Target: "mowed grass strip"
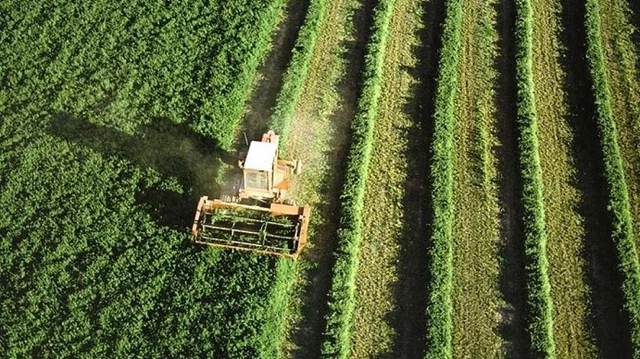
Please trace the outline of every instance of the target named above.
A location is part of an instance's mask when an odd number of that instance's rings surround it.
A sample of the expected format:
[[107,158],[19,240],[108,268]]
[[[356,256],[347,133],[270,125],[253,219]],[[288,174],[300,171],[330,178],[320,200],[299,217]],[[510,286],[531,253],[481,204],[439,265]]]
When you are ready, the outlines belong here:
[[393,353],[401,328],[393,326],[399,324],[392,319],[399,308],[397,293],[402,248],[410,241],[424,241],[425,233],[407,231],[408,226],[417,221],[418,213],[407,213],[404,204],[406,199],[408,182],[418,182],[418,179],[409,177],[410,162],[420,158],[414,153],[409,153],[409,141],[422,131],[414,116],[406,111],[417,81],[409,69],[415,68],[418,62],[414,52],[418,44],[417,32],[421,26],[422,5],[420,1],[397,0],[394,8],[389,27],[389,38],[384,59],[384,71],[382,79],[380,103],[374,131],[373,149],[364,197],[362,242],[359,257],[359,263],[355,281],[355,294],[356,304],[351,338],[352,346],[350,358],[368,358],[401,353]]
[[439,359],[452,358],[452,318],[453,242],[452,233],[454,209],[453,196],[453,142],[455,121],[456,93],[459,77],[462,19],[463,21],[463,0],[447,0],[445,7],[445,18],[442,33],[442,41],[438,71],[438,83],[435,96],[434,128],[431,148],[430,179],[432,215],[428,270],[430,275],[426,313],[427,321],[426,346],[425,359]]
[[[311,0],[304,22],[298,34],[292,56],[283,79],[283,83],[268,127],[281,135],[282,143],[286,144],[286,140],[291,122],[293,110],[299,98],[303,83],[307,75],[308,66],[311,59],[322,20],[325,7],[325,0]],[[287,338],[287,321],[290,307],[289,302],[295,282],[295,276],[298,269],[297,261],[286,258],[279,258],[275,266],[275,272],[273,285],[270,290],[269,303],[266,314],[267,320],[263,329],[261,339],[261,357],[266,358],[281,357],[285,349],[283,346]]]
[[500,318],[496,311],[503,303],[499,290],[499,214],[495,147],[497,143],[495,91],[497,76],[494,66],[497,55],[496,1],[470,0],[463,3],[462,43],[460,65],[460,79],[458,83],[455,116],[454,141],[456,147],[453,160],[453,203],[455,203],[453,232],[453,352],[455,357],[466,358],[491,358],[500,357],[502,341],[497,330]]
[[596,356],[596,351],[593,333],[587,325],[589,318],[589,286],[587,282],[585,247],[585,220],[579,212],[581,202],[587,199],[588,194],[581,192],[576,186],[576,167],[572,153],[574,138],[570,122],[567,88],[567,77],[560,62],[564,51],[561,47],[561,2],[556,0],[532,0],[533,16],[533,78],[535,85],[536,110],[538,117],[538,131],[540,158],[544,185],[543,189],[548,239],[547,252],[549,264],[549,277],[553,302],[554,334],[557,355],[561,358],[592,358]]
[[517,95],[518,151],[522,193],[521,193],[526,262],[525,267],[528,313],[527,318],[528,322],[527,326],[530,337],[531,355],[537,358],[555,358],[555,346],[553,336],[552,307],[546,250],[547,238],[543,197],[543,186],[539,155],[538,128],[532,67],[533,57],[533,9],[529,0],[517,0],[516,5],[516,59]]
[[[604,160],[605,174],[608,186],[609,208],[613,226],[612,238],[617,248],[619,260],[618,267],[622,275],[622,289],[624,297],[624,309],[629,318],[631,346],[634,358],[640,358],[640,268],[634,234],[633,221],[630,208],[630,197],[625,176],[628,172],[632,179],[635,168],[623,167],[624,159],[632,160],[639,154],[626,147],[623,153],[619,144],[619,131],[626,134],[635,130],[633,124],[638,118],[628,118],[631,114],[625,111],[626,103],[618,100],[614,102],[612,93],[616,91],[630,91],[634,89],[623,86],[629,84],[619,72],[608,70],[609,66],[615,70],[617,61],[624,63],[624,57],[618,58],[613,50],[634,51],[625,45],[624,38],[608,37],[607,33],[616,34],[628,24],[627,18],[618,18],[618,21],[608,22],[604,19],[609,15],[614,17],[616,11],[610,8],[624,6],[619,3],[602,6],[598,0],[587,0],[585,22],[587,37],[587,56],[592,76],[597,118]],[[622,142],[628,141],[629,137],[622,135]],[[614,116],[614,107],[619,118]],[[600,11],[606,11],[605,16]],[[621,94],[617,96],[628,96]]]
[[374,129],[380,92],[380,83],[382,78],[384,53],[387,40],[389,22],[395,0],[380,0],[374,8],[372,26],[365,56],[362,89],[358,103],[358,111],[352,124],[351,143],[348,157],[340,209],[340,223],[338,231],[338,244],[335,254],[335,261],[331,286],[328,297],[328,306],[327,321],[321,353],[323,358],[348,358],[350,347],[350,332],[354,305],[355,276],[357,269],[362,227],[362,215],[364,191],[368,173],[372,147]]

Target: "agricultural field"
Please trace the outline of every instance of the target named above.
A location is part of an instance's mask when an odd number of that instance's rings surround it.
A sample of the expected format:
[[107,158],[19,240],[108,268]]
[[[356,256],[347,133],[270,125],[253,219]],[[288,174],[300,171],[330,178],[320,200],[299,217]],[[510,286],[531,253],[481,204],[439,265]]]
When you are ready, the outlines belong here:
[[[2,357],[377,358],[640,358],[640,6],[632,0],[251,0],[189,1],[0,1],[0,353]],[[279,217],[250,206],[268,207],[271,200],[241,202],[241,209],[207,213],[197,224],[225,244],[248,237],[286,253],[291,242],[268,242],[267,238],[287,238],[298,232],[294,218],[308,222],[308,243],[297,258],[200,245],[192,240],[191,230],[199,197],[231,199],[238,192],[238,162],[246,155],[248,144],[270,129],[279,134],[279,158],[301,160],[303,172],[292,177],[286,200],[311,207],[311,217]]]

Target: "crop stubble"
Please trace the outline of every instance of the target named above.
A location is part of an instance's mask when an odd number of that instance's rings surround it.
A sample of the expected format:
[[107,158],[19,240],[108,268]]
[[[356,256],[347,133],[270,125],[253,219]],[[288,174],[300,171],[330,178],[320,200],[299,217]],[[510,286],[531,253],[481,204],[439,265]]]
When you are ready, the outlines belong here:
[[496,330],[499,324],[498,307],[503,304],[499,289],[499,208],[498,204],[496,144],[498,140],[496,136],[496,118],[495,89],[498,77],[494,67],[497,55],[497,33],[495,1],[465,1],[463,6],[462,51],[454,136],[455,145],[454,158],[454,189],[453,200],[455,204],[453,235],[454,239],[453,314],[454,329],[453,334],[453,349],[455,357],[496,357],[500,355],[502,341]]
[[[416,281],[403,275],[407,247],[415,247],[426,238],[424,222],[426,171],[426,151],[417,152],[412,141],[426,145],[424,125],[419,122],[420,117],[418,105],[424,98],[413,98],[413,91],[419,85],[416,70],[418,60],[415,50],[419,45],[423,2],[400,0],[395,3],[389,27],[389,38],[386,51],[379,109],[377,114],[372,155],[364,198],[363,228],[358,271],[356,275],[356,305],[353,324],[351,358],[380,357],[417,357],[422,349],[420,344],[423,340],[421,315],[423,311],[421,295],[424,291]],[[400,295],[406,285],[412,285],[411,295]],[[403,342],[411,342],[411,346],[399,344]],[[425,261],[418,257],[413,260]]]
[[629,194],[636,241],[636,245],[640,245],[640,82],[640,72],[636,66],[639,58],[631,35],[634,30],[628,1],[620,0],[612,0],[604,2],[600,1],[602,43],[603,47],[607,77],[611,93],[611,103],[614,119],[617,125],[618,141],[622,158]]
[[289,357],[299,358],[318,357],[320,350],[321,336],[326,310],[326,297],[330,283],[332,262],[331,253],[335,246],[335,233],[338,220],[336,215],[345,157],[349,144],[349,128],[355,112],[359,87],[358,82],[372,1],[332,0],[327,2],[325,14],[300,98],[293,115],[289,137],[284,147],[288,157],[301,159],[304,165],[303,173],[294,185],[290,194],[301,203],[311,205],[313,210],[310,232],[311,241],[301,258],[295,280],[294,294],[290,305],[293,313],[289,321],[289,341],[285,349]]
[[568,357],[583,358],[594,357],[595,349],[593,333],[588,326],[589,304],[589,287],[586,274],[586,259],[584,254],[585,238],[584,219],[578,209],[586,194],[576,186],[576,166],[572,151],[574,139],[573,127],[568,117],[572,115],[568,106],[566,76],[561,61],[565,51],[561,42],[562,25],[560,15],[562,9],[559,1],[534,0],[532,4],[534,13],[533,36],[533,67],[538,125],[539,150],[544,186],[544,196],[548,237],[547,252],[553,309],[554,338],[558,357]]

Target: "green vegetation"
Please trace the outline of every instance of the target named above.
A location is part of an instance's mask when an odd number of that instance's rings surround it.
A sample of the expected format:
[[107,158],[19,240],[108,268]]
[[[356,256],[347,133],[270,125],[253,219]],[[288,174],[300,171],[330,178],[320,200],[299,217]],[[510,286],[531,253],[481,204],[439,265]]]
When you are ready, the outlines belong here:
[[629,195],[618,140],[618,135],[611,105],[611,91],[608,81],[602,42],[600,6],[598,0],[588,0],[586,4],[586,13],[585,22],[587,37],[587,57],[593,82],[593,89],[596,107],[596,114],[600,137],[600,145],[603,151],[604,165],[608,188],[608,210],[610,214],[613,226],[612,239],[617,247],[619,262],[618,267],[622,275],[622,290],[624,297],[624,307],[629,319],[631,334],[631,342],[634,358],[640,358],[640,268],[633,229],[633,224],[630,209]]
[[463,2],[459,0],[447,0],[446,5],[446,12],[442,35],[442,45],[438,73],[438,82],[435,98],[434,126],[431,151],[430,181],[432,214],[431,225],[431,239],[428,265],[430,277],[427,306],[427,333],[425,358],[430,359],[452,358],[452,333],[453,329],[452,314],[453,244],[452,232],[453,224],[453,145],[455,104],[459,75],[462,24],[463,20]]
[[532,66],[532,32],[533,16],[530,0],[518,0],[516,4],[517,13],[516,22],[516,66],[518,93],[518,122],[519,134],[518,139],[519,161],[522,185],[522,199],[526,262],[525,269],[527,280],[528,328],[531,339],[531,352],[536,357],[555,358],[555,345],[553,337],[552,304],[548,274],[548,266],[546,252],[546,244],[547,238],[543,198],[543,186],[538,146],[537,121]]
[[152,122],[158,118],[167,118],[176,123],[186,123],[199,133],[216,140],[221,147],[228,148],[234,135],[252,80],[269,44],[271,31],[275,26],[283,0],[260,2],[243,0],[219,3],[173,3],[169,6],[148,8],[146,1],[81,3],[62,1],[58,3],[42,2],[28,5],[15,2],[5,2],[4,30],[2,66],[6,75],[3,81],[3,106],[19,103],[25,97],[33,101],[35,96],[43,100],[49,112],[73,111],[74,115],[90,117],[90,121],[120,129],[130,134],[140,125]]
[[365,58],[362,90],[358,104],[358,111],[352,124],[351,145],[348,158],[340,209],[340,223],[338,231],[338,247],[335,254],[336,258],[328,301],[327,326],[324,332],[324,342],[322,346],[322,357],[331,358],[346,358],[349,354],[350,327],[355,304],[354,300],[355,278],[358,262],[358,254],[361,238],[363,201],[372,147],[374,128],[380,91],[380,82],[382,78],[382,68],[390,18],[394,2],[393,0],[379,0],[373,11],[373,21]]
[[281,143],[285,144],[288,137],[292,116],[302,90],[302,86],[306,78],[309,66],[315,47],[323,17],[326,5],[326,0],[310,0],[304,23],[299,31],[290,62],[283,77],[283,84],[278,96],[277,101],[272,114],[269,127],[281,135]]
[[199,195],[213,192],[219,160],[208,136],[224,147],[229,144],[257,64],[263,57],[282,2],[239,1],[221,3],[175,3],[149,8],[147,2],[57,2],[26,3],[7,2],[1,3],[0,67],[4,69],[0,84],[0,208],[0,275],[4,279],[0,302],[0,348],[7,357],[47,356],[80,357],[273,357],[273,331],[266,330],[280,314],[267,299],[280,283],[272,277],[277,261],[260,256],[191,246],[186,231]]

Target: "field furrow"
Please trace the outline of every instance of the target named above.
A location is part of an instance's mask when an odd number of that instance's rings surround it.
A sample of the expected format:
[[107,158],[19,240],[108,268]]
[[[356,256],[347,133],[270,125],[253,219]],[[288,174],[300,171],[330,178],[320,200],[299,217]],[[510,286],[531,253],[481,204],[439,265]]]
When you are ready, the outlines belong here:
[[[421,76],[422,66],[420,57],[424,51],[421,39],[435,39],[437,24],[429,20],[436,18],[434,1],[396,0],[389,26],[389,38],[384,59],[380,102],[377,113],[372,154],[364,198],[362,242],[359,255],[355,297],[356,302],[351,339],[351,358],[390,357],[398,358],[419,357],[424,349],[424,296],[415,294],[425,292],[426,272],[426,198],[427,130],[425,121],[429,106]],[[436,55],[424,64],[433,66]],[[424,28],[423,19],[429,23],[430,28]]]
[[479,0],[463,2],[462,48],[460,66],[460,78],[456,103],[454,139],[455,145],[453,181],[454,179],[453,200],[455,204],[453,234],[454,241],[453,258],[453,350],[455,358],[498,357],[503,345],[497,331],[499,316],[496,311],[503,303],[498,285],[499,263],[498,253],[499,217],[496,159],[496,98],[497,74],[494,68],[497,56],[496,2]]

